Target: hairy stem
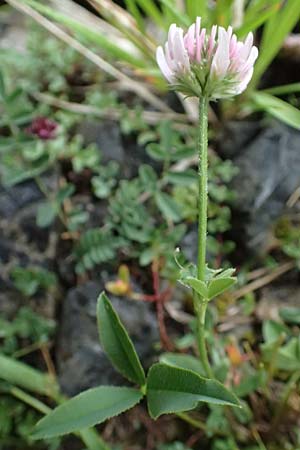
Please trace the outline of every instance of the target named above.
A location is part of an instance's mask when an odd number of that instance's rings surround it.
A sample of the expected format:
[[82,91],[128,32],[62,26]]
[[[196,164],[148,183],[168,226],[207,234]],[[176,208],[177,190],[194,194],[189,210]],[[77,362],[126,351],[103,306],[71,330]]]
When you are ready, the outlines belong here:
[[207,182],[208,174],[208,139],[207,135],[208,123],[208,100],[205,96],[199,99],[199,128],[198,145],[199,159],[198,172],[199,178],[198,217],[198,262],[197,266],[198,278],[203,281],[205,280],[206,250],[207,226],[207,209],[208,187],[208,180]]
[[[198,140],[199,162],[198,170],[199,180],[198,209],[198,252],[197,275],[199,280],[205,281],[206,259],[207,222],[208,185],[208,139],[207,135],[208,125],[208,98],[204,96],[199,101],[199,136]],[[202,364],[208,377],[213,377],[213,373],[211,368],[209,362],[205,340],[205,321],[207,305],[207,300],[195,293],[194,302],[195,311],[197,318],[197,326],[198,348]]]

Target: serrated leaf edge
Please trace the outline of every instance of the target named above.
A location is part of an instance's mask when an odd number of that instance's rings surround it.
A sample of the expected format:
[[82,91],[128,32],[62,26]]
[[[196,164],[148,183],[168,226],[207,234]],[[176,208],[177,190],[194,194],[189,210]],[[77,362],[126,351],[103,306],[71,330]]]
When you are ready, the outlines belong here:
[[[102,345],[106,355],[112,364],[115,369],[120,373],[127,379],[132,382],[138,384],[142,386],[146,383],[146,378],[144,370],[139,357],[134,346],[132,341],[129,335],[118,314],[107,297],[104,291],[98,296],[97,307],[97,321],[101,344]],[[103,297],[105,304],[105,306],[108,305],[115,315],[117,319],[118,323],[128,338],[128,341],[134,354],[136,358],[137,363],[141,371],[140,375],[142,375],[143,381],[141,383],[136,381],[138,380],[130,377],[128,375],[125,371],[116,366],[116,365],[107,352],[103,344],[103,341],[101,336],[102,334],[99,318],[98,308],[101,300]],[[126,347],[125,349],[123,343],[124,342],[120,341],[122,348],[127,356]],[[130,363],[132,368],[131,361]],[[135,374],[136,372],[134,367]]]
[[[208,381],[212,381],[228,390],[224,385],[217,380],[216,380],[212,378],[207,378],[202,376],[196,372],[190,369],[184,369],[177,366],[172,366],[168,364],[164,363],[154,363],[150,368],[148,372],[147,378],[147,382],[146,397],[148,393],[148,379],[153,368],[154,369],[156,366],[161,365],[172,367],[185,372],[189,372],[197,376],[202,380]],[[220,403],[214,402],[215,405],[224,406],[230,406],[239,408],[243,408],[242,407],[238,398],[233,392],[229,391],[230,393],[236,401],[237,402],[236,404],[225,402],[227,403]],[[162,415],[169,414],[175,414],[180,411],[175,411],[166,412],[156,416],[152,414],[148,403],[148,411],[150,415],[150,417],[156,420],[158,418]],[[191,408],[187,411],[190,411],[196,408],[198,404],[202,402],[205,403],[210,403],[201,400],[199,401],[195,401],[192,408]],[[172,392],[174,391],[169,391]]]
[[[98,422],[91,423],[90,427],[100,424],[114,417],[117,417],[135,406],[140,403],[143,398],[144,398],[144,394],[140,390],[132,388],[126,387],[124,386],[125,389],[130,389],[134,390],[138,393],[140,393],[140,397],[137,402],[133,405],[121,411],[120,413],[111,415],[102,421]],[[81,431],[84,429],[78,429],[65,433],[63,432],[55,435],[51,434],[44,434],[40,436],[35,436],[39,433],[32,433],[30,436],[31,439],[36,440],[43,439],[47,439],[62,436],[69,434],[76,433],[77,431]],[[122,388],[122,386],[116,386],[104,385],[100,386],[86,390],[75,396],[67,400],[68,401],[72,400],[72,399],[81,397],[82,395],[94,390],[100,387],[106,388],[110,388],[114,387],[118,388]],[[39,426],[39,424],[43,422],[48,416],[58,408],[66,403],[65,402],[55,408],[36,423],[35,428]]]

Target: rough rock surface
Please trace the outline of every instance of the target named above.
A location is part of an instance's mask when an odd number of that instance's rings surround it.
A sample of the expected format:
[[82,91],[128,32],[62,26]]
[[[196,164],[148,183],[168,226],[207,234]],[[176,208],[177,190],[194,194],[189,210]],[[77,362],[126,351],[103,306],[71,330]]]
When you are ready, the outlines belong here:
[[[0,293],[0,312],[11,311],[16,311],[24,300],[19,292],[15,288],[11,280],[10,275],[11,270],[17,266],[29,268],[34,266],[52,270],[55,253],[57,234],[53,227],[43,228],[38,227],[36,223],[36,214],[39,203],[45,199],[37,186],[33,181],[27,181],[12,187],[6,188],[0,186]],[[44,295],[43,300],[37,309],[43,311],[48,317],[53,317],[55,310],[55,299],[50,295]],[[43,181],[50,189],[54,179],[52,176],[44,176]]]
[[95,121],[91,120],[85,120],[79,125],[77,132],[83,136],[85,145],[93,143],[98,146],[102,156],[102,161],[104,164],[112,160],[117,161],[120,165],[122,178],[129,178],[137,175],[139,166],[143,163],[150,163],[153,165],[155,162],[148,157],[144,149],[137,144],[135,137],[122,135],[119,124],[114,121],[110,120]]
[[[238,238],[242,237],[248,249],[259,253],[263,249],[272,225],[286,210],[286,202],[300,184],[300,151],[300,132],[282,124],[276,123],[262,130],[252,139],[243,145],[243,140],[239,140],[232,137],[231,142],[236,142],[236,148],[231,149],[235,156],[233,161],[240,171],[233,181],[232,186],[237,195],[233,217],[234,227],[237,231]],[[236,133],[243,133],[243,128],[237,129]]]
[[[91,281],[71,289],[68,293],[63,303],[60,324],[60,329],[56,349],[59,381],[64,392],[69,395],[74,395],[82,390],[102,384],[123,384],[127,382],[116,371],[104,353],[99,343],[96,320],[96,309],[97,297],[104,287],[102,283]],[[120,316],[130,336],[143,363],[147,366],[154,356],[153,344],[159,340],[156,318],[149,303],[134,301],[109,295],[110,300]]]

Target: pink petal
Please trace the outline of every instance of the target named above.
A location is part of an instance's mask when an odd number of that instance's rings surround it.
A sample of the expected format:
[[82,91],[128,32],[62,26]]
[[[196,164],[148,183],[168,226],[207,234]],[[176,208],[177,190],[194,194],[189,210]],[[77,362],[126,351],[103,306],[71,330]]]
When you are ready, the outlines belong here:
[[233,58],[235,56],[237,49],[237,37],[238,36],[234,35],[231,37],[229,49],[230,58]]
[[196,60],[200,60],[201,51],[200,44],[200,36],[201,22],[201,18],[199,17],[197,17],[196,22],[196,56]]
[[205,40],[206,32],[206,28],[202,29],[201,34],[200,32],[199,46],[197,50],[196,60],[200,63],[201,61],[201,55]]
[[208,56],[211,57],[213,52],[213,50],[215,46],[215,40],[217,31],[217,27],[215,24],[212,28],[208,43]]
[[184,40],[185,44],[185,48],[186,48],[191,59],[194,59],[195,55],[195,24],[194,24],[189,27],[188,31],[185,36]]

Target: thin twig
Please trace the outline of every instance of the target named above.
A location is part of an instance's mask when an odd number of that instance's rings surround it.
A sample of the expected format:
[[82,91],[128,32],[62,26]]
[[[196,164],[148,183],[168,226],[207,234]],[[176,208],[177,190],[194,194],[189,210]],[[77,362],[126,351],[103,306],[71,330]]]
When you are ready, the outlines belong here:
[[168,292],[165,293],[167,297],[163,296],[160,292],[159,266],[159,262],[156,260],[154,260],[151,267],[152,273],[152,279],[154,295],[156,296],[156,309],[158,322],[161,341],[161,344],[165,347],[167,351],[174,351],[174,346],[168,335],[165,323],[164,312],[164,301],[166,301],[168,297]]
[[300,197],[300,185],[291,195],[288,200],[286,204],[289,208],[290,208],[294,207],[297,202],[299,201]]
[[295,261],[291,261],[281,265],[275,269],[270,273],[244,286],[236,291],[232,295],[232,300],[236,300],[251,292],[252,292],[268,284],[285,273],[291,270],[295,267]]
[[47,367],[48,372],[51,377],[55,380],[56,378],[56,372],[54,364],[50,355],[49,349],[47,345],[43,344],[40,348],[42,354]]
[[[95,106],[66,101],[44,93],[38,92],[31,93],[32,97],[38,101],[57,108],[66,110],[77,114],[90,115],[101,118],[105,118],[118,121],[122,116],[123,112],[116,108],[109,108],[101,109]],[[189,127],[188,123],[188,119],[186,115],[170,111],[166,112],[150,111],[145,110],[141,113],[143,120],[152,126],[164,120],[168,120],[175,121],[174,127],[181,129],[186,129]],[[128,110],[129,116],[133,116],[137,113],[133,110]]]

